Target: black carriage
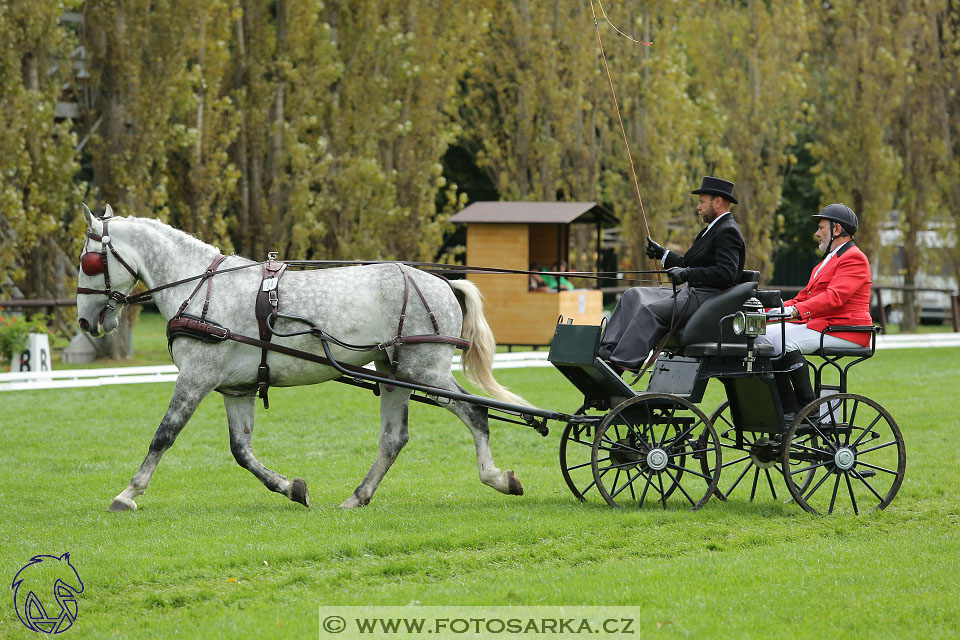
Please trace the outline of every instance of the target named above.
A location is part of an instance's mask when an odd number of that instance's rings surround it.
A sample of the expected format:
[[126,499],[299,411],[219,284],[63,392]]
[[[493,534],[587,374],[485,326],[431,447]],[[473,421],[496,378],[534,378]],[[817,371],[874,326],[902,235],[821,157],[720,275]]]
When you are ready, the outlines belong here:
[[[584,394],[583,404],[566,426],[560,441],[561,472],[571,492],[581,500],[597,494],[612,506],[659,504],[699,509],[712,495],[724,501],[738,490],[753,500],[768,490],[771,498],[796,501],[805,511],[859,513],[885,508],[897,494],[905,471],[905,448],[899,428],[888,412],[874,400],[848,391],[848,373],[852,367],[874,355],[877,327],[832,327],[836,330],[870,332],[870,347],[822,348],[815,354],[821,361],[814,366],[816,399],[801,409],[790,423],[785,421],[774,377],[773,345],[753,342],[768,317],[762,309],[781,306],[779,291],[758,291],[755,272],[746,272],[745,281],[702,305],[678,334],[671,337],[656,359],[645,391],[637,391],[596,354],[603,327],[558,324],[548,359]],[[722,383],[727,399],[708,416],[698,407],[712,378]]]

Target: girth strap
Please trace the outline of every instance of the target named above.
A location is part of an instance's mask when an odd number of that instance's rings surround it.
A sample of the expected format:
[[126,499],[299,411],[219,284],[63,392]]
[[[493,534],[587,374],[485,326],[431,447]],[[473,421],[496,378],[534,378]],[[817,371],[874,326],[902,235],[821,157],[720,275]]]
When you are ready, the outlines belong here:
[[[276,323],[279,298],[279,282],[288,265],[284,262],[277,262],[272,259],[276,255],[271,253],[271,258],[264,265],[262,281],[256,297],[255,310],[258,325],[260,341],[269,343],[273,335],[266,322],[269,317],[271,324]],[[263,347],[261,359],[257,374],[258,396],[262,399],[265,409],[269,409],[268,390],[270,381],[269,368],[267,363],[268,349]]]

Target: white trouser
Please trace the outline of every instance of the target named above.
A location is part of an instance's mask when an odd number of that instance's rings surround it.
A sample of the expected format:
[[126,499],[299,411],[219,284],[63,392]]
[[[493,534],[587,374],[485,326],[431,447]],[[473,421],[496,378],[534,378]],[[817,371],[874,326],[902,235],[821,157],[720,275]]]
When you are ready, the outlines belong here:
[[781,347],[783,343],[781,335],[785,333],[785,346],[787,352],[799,350],[803,354],[810,354],[819,350],[822,336],[824,347],[842,348],[861,347],[858,343],[843,339],[830,334],[823,334],[818,331],[810,329],[804,324],[788,323],[772,323],[767,325],[766,335],[757,336],[756,343],[773,344],[776,356],[782,355]]

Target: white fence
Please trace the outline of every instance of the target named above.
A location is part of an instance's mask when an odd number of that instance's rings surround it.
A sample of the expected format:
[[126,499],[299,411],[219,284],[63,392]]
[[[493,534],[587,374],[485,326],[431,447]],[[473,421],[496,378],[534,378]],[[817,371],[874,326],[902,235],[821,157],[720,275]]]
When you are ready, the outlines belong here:
[[[173,364],[161,366],[107,368],[0,373],[0,392],[7,391],[85,387],[125,384],[171,382],[176,380],[178,371]],[[960,347],[960,333],[932,333],[928,334],[902,334],[878,337],[877,350],[892,349],[944,347]],[[541,367],[552,366],[547,360],[547,350],[495,354],[493,365],[494,369]],[[460,357],[454,357],[453,370],[460,370]]]

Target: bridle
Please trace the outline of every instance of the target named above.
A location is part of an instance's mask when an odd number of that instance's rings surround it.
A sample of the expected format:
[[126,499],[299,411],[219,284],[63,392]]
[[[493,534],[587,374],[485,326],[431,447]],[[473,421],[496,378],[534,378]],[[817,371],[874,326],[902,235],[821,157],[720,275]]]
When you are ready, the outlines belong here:
[[[134,278],[134,287],[140,280],[140,276],[119,254],[114,247],[108,232],[109,218],[101,218],[103,231],[101,236],[88,231],[80,258],[81,270],[86,276],[94,276],[103,274],[105,288],[100,290],[83,287],[77,287],[77,294],[101,294],[121,304],[128,304],[141,301],[140,298],[143,294],[135,296],[130,296],[112,288],[108,265],[108,250],[114,257]],[[86,246],[89,239],[101,243],[101,250],[97,252],[89,251]]]

